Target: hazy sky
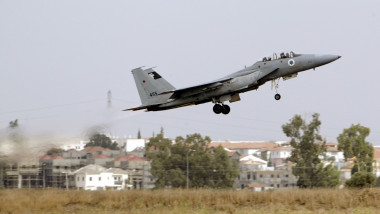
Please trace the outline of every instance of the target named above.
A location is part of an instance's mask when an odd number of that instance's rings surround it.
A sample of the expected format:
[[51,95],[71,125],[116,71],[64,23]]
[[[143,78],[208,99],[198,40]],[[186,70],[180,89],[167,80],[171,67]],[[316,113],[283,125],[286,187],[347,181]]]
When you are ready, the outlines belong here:
[[[370,128],[371,133],[368,139],[373,144],[380,145],[379,101],[380,81],[380,1],[274,1],[97,1],[93,0],[83,1],[10,1],[0,0],[0,130],[4,131],[11,120],[18,119],[26,132],[36,134],[52,134],[70,138],[83,137],[92,127],[101,127],[115,136],[136,136],[139,128],[144,137],[149,137],[163,126],[167,137],[198,133],[209,136],[214,140],[288,140],[280,127],[297,113],[309,119],[314,112],[320,113],[322,124],[321,134],[329,141],[335,142],[338,135],[352,124],[359,123]],[[291,50],[298,53],[336,54],[343,57],[330,64],[299,74],[297,78],[280,82],[279,93],[283,96],[279,102],[273,99],[275,93],[268,83],[257,90],[241,94],[242,101],[230,104],[231,111],[230,115],[215,115],[212,110],[212,103],[160,112],[122,112],[123,109],[140,106],[141,102],[130,69],[142,66],[152,67],[157,66],[155,70],[176,87],[180,88],[213,80],[234,72],[272,53]],[[107,90],[112,90],[112,109],[107,109]]]

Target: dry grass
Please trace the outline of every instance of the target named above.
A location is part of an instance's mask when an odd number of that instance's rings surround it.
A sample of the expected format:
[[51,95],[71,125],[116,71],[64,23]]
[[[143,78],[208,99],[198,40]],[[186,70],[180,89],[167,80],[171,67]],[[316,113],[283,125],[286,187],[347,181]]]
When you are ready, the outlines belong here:
[[144,190],[140,191],[136,190],[122,191],[97,191],[93,192],[72,190],[68,191],[52,189],[48,190],[24,190],[0,190],[0,213],[196,213],[316,213],[375,213],[379,212],[380,204],[380,189],[347,190],[325,189],[271,191],[255,193],[248,191],[216,190],[184,190],[180,189],[172,190]]

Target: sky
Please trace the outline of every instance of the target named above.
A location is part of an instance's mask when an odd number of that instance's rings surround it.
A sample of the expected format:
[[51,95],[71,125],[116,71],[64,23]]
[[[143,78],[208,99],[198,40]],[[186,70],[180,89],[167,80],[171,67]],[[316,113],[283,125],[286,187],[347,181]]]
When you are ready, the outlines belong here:
[[[372,129],[367,141],[380,146],[379,99],[380,83],[380,1],[359,1],[303,1],[299,0],[281,1],[223,1],[218,0],[202,1],[104,1],[94,0],[40,1],[10,1],[0,0],[0,133],[5,134],[10,121],[18,119],[21,128],[31,139],[43,136],[56,136],[50,142],[84,138],[95,129],[117,137],[136,137],[140,128],[143,137],[150,137],[164,128],[165,136],[173,138],[195,133],[210,137],[214,140],[247,141],[283,141],[290,140],[283,134],[281,126],[297,114],[309,121],[313,113],[319,113],[322,123],[320,133],[328,142],[337,142],[336,138],[346,128],[358,123]],[[227,115],[214,115],[211,103],[158,112],[125,112],[121,110],[139,106],[141,102],[131,73],[131,69],[142,66],[154,67],[157,72],[177,88],[181,88],[214,80],[253,64],[261,58],[284,51],[293,51],[297,53],[342,55],[339,60],[316,69],[300,73],[297,78],[280,82],[279,92],[282,96],[281,101],[276,101],[269,82],[254,91],[241,94],[241,102],[230,103],[231,113]],[[112,91],[111,107],[107,106],[107,91]],[[48,141],[37,141],[42,145]]]

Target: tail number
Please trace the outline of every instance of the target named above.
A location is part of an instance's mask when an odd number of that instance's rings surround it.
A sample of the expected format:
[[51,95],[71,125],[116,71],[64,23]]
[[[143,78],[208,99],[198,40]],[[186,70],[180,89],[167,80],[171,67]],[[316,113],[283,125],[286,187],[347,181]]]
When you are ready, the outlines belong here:
[[151,97],[156,96],[158,96],[158,93],[156,92],[151,92],[150,95]]

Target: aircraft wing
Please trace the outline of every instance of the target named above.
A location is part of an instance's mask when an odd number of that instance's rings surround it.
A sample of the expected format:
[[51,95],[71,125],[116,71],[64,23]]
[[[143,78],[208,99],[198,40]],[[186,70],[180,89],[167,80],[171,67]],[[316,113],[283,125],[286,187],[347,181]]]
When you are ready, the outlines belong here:
[[194,95],[202,93],[208,91],[216,89],[222,86],[224,82],[227,82],[233,79],[234,78],[221,78],[223,79],[219,79],[212,82],[207,83],[189,87],[175,90],[167,91],[160,93],[160,95],[162,94],[166,94],[173,93],[169,99],[175,99],[181,97],[185,97]]

